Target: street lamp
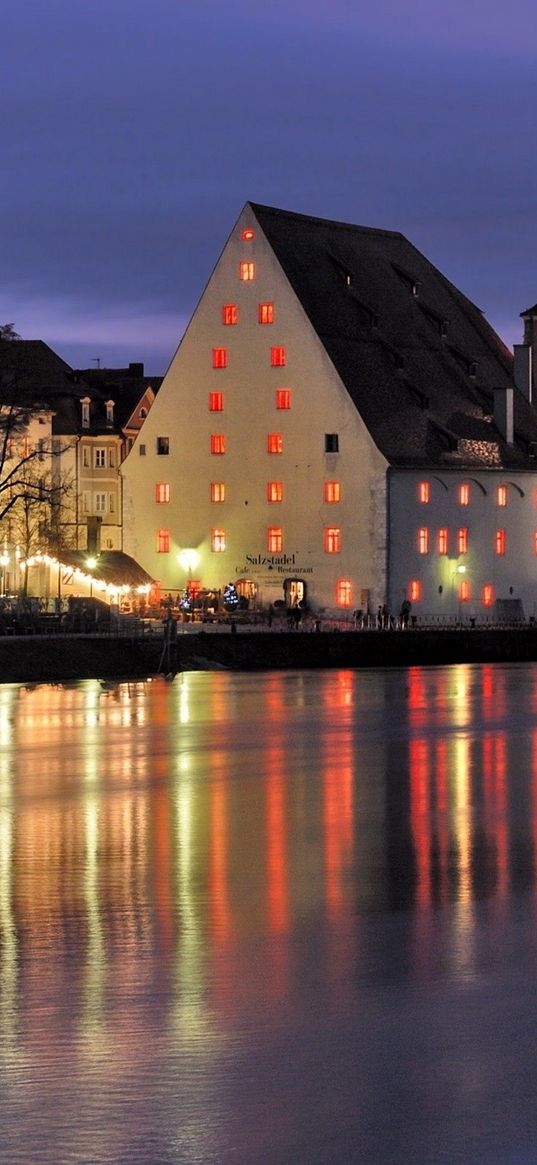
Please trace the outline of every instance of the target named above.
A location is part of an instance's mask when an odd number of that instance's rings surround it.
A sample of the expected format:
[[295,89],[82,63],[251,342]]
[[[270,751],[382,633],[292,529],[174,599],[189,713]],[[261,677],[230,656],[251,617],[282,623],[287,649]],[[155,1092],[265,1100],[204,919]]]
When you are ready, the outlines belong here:
[[[466,566],[463,564],[459,564],[456,569],[453,576],[454,580],[454,586],[457,579],[457,576],[462,577],[466,572]],[[458,619],[459,625],[461,622],[461,603],[460,588],[459,586],[458,595]]]
[[[97,559],[94,557],[88,557],[86,560],[86,565],[88,569],[92,572],[95,568],[97,564]],[[90,575],[90,593],[89,597],[92,599],[93,589],[93,577],[94,576]]]
[[196,567],[199,559],[199,555],[197,550],[189,548],[180,550],[177,556],[180,565],[184,571],[188,573],[188,580],[190,584],[193,569]]

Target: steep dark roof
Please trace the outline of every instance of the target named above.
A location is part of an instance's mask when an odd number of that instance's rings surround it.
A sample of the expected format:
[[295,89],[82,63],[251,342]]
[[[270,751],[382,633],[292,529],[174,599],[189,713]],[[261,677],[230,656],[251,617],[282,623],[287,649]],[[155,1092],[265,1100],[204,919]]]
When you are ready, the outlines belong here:
[[[145,377],[143,364],[132,364],[127,368],[74,370],[45,343],[39,340],[0,341],[0,399],[28,407],[42,404],[54,412],[52,427],[54,435],[73,435],[82,431],[82,415],[80,401],[89,396],[91,403],[89,429],[84,430],[89,435],[99,435],[107,432],[118,433],[129,419],[149,385],[156,394],[163,378]],[[114,423],[112,429],[107,419],[106,401],[114,400]]]
[[96,368],[79,370],[78,375],[89,385],[96,388],[107,398],[115,401],[115,416],[121,427],[125,426],[148,388],[156,395],[164,378],[160,376],[153,377],[145,375],[143,363],[132,363],[123,368]]
[[[48,404],[51,396],[66,392],[71,394],[74,390],[72,369],[47,344],[39,340],[11,340],[0,342],[0,389],[2,400],[7,400],[14,396],[12,403],[39,404]],[[80,395],[85,395],[83,390]]]
[[324,220],[251,203],[252,209],[279,262],[378,448],[392,465],[488,465],[529,467],[529,445],[537,441],[537,414],[518,390],[514,391],[515,439],[511,446],[504,443],[492,419],[494,388],[514,387],[512,354],[486,321],[481,312],[400,233]]

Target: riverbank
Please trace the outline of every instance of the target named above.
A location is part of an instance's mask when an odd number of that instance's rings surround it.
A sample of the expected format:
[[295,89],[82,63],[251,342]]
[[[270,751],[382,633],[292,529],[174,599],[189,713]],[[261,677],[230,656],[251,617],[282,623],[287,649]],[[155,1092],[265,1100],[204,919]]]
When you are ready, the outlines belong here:
[[0,682],[59,682],[86,678],[121,679],[142,678],[156,673],[221,668],[244,671],[344,667],[397,667],[479,662],[512,662],[537,660],[537,628],[533,625],[506,629],[433,629],[410,631],[325,631],[320,633],[239,631],[217,634],[205,630],[179,637],[166,647],[161,636],[132,636],[114,637],[94,635],[0,637]]

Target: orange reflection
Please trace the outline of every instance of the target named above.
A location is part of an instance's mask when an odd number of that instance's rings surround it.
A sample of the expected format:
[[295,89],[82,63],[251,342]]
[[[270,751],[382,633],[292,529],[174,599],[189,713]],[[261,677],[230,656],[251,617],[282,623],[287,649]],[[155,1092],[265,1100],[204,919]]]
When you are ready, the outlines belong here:
[[447,903],[449,899],[449,852],[450,848],[448,788],[448,744],[444,738],[436,741],[435,756],[436,780],[436,815],[435,822],[438,847],[438,884],[437,895],[440,903]]
[[504,732],[486,733],[483,739],[483,781],[485,828],[493,838],[496,857],[496,895],[501,899],[505,899],[508,891],[509,873],[506,774],[507,765],[506,758],[506,740]]
[[429,787],[430,769],[429,744],[425,739],[411,739],[409,743],[410,787],[410,806],[411,824],[416,855],[417,877],[417,901],[422,910],[430,905],[431,894],[430,829],[430,791]]
[[341,914],[345,906],[343,887],[343,878],[346,865],[350,858],[352,847],[353,825],[353,765],[347,764],[339,768],[326,767],[323,776],[323,811],[326,882],[326,899],[330,916],[334,918]]
[[210,902],[214,935],[222,942],[228,941],[232,934],[232,917],[229,897],[228,876],[228,854],[229,840],[228,817],[228,791],[227,786],[222,779],[216,779],[212,785],[210,809],[211,818],[210,835],[209,879]]
[[287,930],[289,925],[289,904],[287,882],[287,844],[285,810],[284,756],[281,747],[269,746],[267,751],[266,805],[267,823],[267,882],[268,918],[270,930],[277,933]]

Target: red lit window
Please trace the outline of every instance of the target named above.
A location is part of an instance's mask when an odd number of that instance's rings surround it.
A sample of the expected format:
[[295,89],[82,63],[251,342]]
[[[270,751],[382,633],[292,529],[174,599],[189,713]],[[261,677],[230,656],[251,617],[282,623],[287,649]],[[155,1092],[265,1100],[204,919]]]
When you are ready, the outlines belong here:
[[421,481],[418,485],[418,499],[420,503],[424,504],[428,504],[430,500],[430,483],[427,481]]
[[460,484],[458,491],[458,498],[460,506],[468,506],[470,501],[470,486],[467,484]]
[[324,486],[324,499],[325,503],[339,503],[341,499],[341,489],[339,481],[325,481]]
[[283,367],[286,363],[286,352],[285,347],[281,346],[271,347],[270,352],[270,363],[272,367]]
[[222,369],[227,367],[227,348],[212,348],[212,366],[216,369]]
[[242,261],[239,266],[239,276],[241,281],[253,281],[255,276],[255,266],[253,262],[249,261]]
[[463,579],[460,584],[459,591],[459,600],[462,602],[466,602],[470,600],[471,596],[471,585],[468,579]]
[[459,528],[457,535],[457,544],[458,554],[466,554],[468,551],[468,528]]
[[534,536],[534,551],[537,556],[537,531],[535,531]]
[[494,589],[492,584],[485,584],[482,589],[482,601],[485,606],[492,606],[494,599]]
[[283,438],[282,434],[276,433],[270,433],[268,436],[267,448],[269,454],[281,454],[283,451]]
[[291,389],[278,389],[276,392],[276,408],[280,410],[287,410],[291,408]]
[[238,322],[238,308],[236,304],[224,304],[222,307],[222,323],[227,326],[232,325],[236,325]]
[[274,307],[272,303],[260,303],[258,306],[258,322],[263,325],[274,323]]
[[437,536],[437,548],[438,554],[442,554],[444,555],[448,553],[448,532],[447,528],[439,528]]
[[410,581],[408,590],[410,602],[420,602],[422,595],[422,589],[421,582],[415,579]]
[[224,552],[226,548],[225,531],[220,528],[213,528],[211,532],[211,550],[216,553]]
[[170,499],[170,487],[169,483],[157,483],[155,489],[155,501],[160,504],[169,503]]
[[352,584],[350,579],[338,579],[336,582],[336,605],[342,607],[349,607],[352,602]]
[[324,551],[327,553],[339,553],[341,549],[341,531],[339,527],[324,527]]
[[157,532],[157,543],[156,548],[158,553],[168,553],[170,549],[170,533],[168,529],[159,529]]
[[225,434],[211,434],[210,439],[210,448],[211,454],[220,455],[225,453]]
[[210,489],[210,496],[211,502],[216,503],[224,502],[225,498],[225,484],[221,482],[211,482]]
[[429,552],[429,532],[428,528],[419,528],[418,533],[418,552],[424,555]]
[[269,481],[267,487],[267,493],[268,501],[272,503],[278,503],[283,501],[283,483],[278,481]]
[[500,556],[505,555],[506,549],[506,533],[504,529],[497,529],[495,535],[495,551],[496,555]]
[[497,504],[499,507],[503,507],[507,506],[507,486],[503,485],[499,485],[497,489]]
[[255,236],[255,231],[251,228],[245,228],[242,232],[241,236],[243,240],[248,242],[253,240]]
[[283,533],[281,527],[269,527],[267,533],[267,548],[270,553],[281,553],[283,548]]
[[211,391],[209,394],[209,411],[216,412],[223,411],[224,405],[224,396],[222,392],[217,392]]

